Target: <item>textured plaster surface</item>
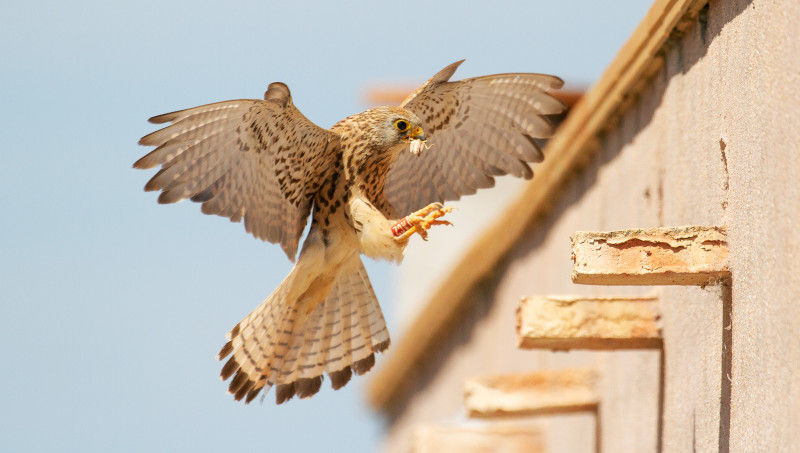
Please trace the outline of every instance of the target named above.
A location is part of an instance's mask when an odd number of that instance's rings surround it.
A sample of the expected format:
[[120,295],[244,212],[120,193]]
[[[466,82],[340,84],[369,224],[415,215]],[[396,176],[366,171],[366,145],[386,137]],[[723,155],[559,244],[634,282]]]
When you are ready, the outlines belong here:
[[471,417],[515,416],[537,414],[555,414],[582,411],[595,411],[598,403],[596,388],[597,375],[592,369],[568,369],[564,370],[531,373],[491,376],[467,380],[464,386],[464,404]]
[[[462,398],[463,382],[478,376],[588,367],[599,373],[597,413],[538,417],[547,451],[604,452],[767,451],[795,451],[800,442],[800,308],[800,278],[796,269],[800,253],[800,183],[800,3],[795,0],[747,1],[715,1],[679,36],[674,36],[664,54],[663,66],[600,138],[596,156],[565,186],[549,215],[533,226],[496,270],[473,288],[466,308],[448,328],[448,333],[422,365],[409,388],[390,414],[385,450],[395,452],[409,451],[413,431],[419,426],[467,420]],[[577,231],[604,231],[686,225],[717,225],[726,227],[732,280],[724,285],[656,287],[661,306],[663,349],[555,352],[516,349],[515,314],[521,297],[537,295],[652,296],[655,287],[613,287],[576,285],[571,281],[570,236]]]
[[609,297],[601,298],[539,296],[522,299],[517,314],[518,347],[525,349],[616,349],[628,347],[657,347],[661,345],[660,314],[657,297]]

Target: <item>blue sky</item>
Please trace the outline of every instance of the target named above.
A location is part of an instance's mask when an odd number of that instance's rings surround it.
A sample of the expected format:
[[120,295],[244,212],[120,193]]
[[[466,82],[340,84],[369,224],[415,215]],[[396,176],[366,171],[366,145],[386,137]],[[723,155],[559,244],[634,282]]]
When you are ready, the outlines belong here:
[[[270,81],[284,81],[291,88],[295,104],[312,120],[325,127],[364,108],[364,89],[379,84],[420,83],[453,60],[467,59],[454,78],[501,72],[542,72],[560,75],[571,86],[585,86],[596,80],[647,11],[648,1],[544,1],[374,2],[222,2],[196,1],[144,1],[8,2],[2,6],[3,25],[0,29],[0,190],[0,339],[5,346],[0,385],[0,443],[6,451],[215,451],[239,449],[282,451],[373,451],[379,443],[383,420],[363,405],[364,376],[336,393],[326,383],[316,397],[275,407],[271,393],[264,404],[241,405],[226,394],[214,356],[224,342],[224,334],[275,288],[291,267],[279,247],[252,239],[241,225],[201,214],[197,205],[187,202],[162,207],[142,187],[153,172],[133,170],[131,164],[148,150],[135,144],[140,137],[156,129],[145,120],[152,115],[225,99],[260,98]],[[392,266],[368,261],[368,269],[392,329]]]

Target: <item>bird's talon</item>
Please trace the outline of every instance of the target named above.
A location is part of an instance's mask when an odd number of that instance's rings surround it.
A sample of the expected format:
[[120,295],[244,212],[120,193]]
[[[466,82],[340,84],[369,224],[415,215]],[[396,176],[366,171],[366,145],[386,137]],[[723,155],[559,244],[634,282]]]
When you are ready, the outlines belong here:
[[420,210],[404,218],[395,224],[391,229],[393,236],[397,242],[402,242],[406,241],[415,233],[419,234],[423,240],[427,241],[427,230],[434,225],[453,225],[449,221],[441,220],[436,220],[453,210],[449,207],[445,208],[441,203],[433,203]]

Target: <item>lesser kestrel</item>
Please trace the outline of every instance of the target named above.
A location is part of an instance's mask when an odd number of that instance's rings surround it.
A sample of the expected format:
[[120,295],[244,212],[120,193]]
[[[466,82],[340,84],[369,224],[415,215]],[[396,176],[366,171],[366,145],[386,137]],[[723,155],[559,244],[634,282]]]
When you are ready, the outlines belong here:
[[412,233],[423,235],[449,210],[440,204],[494,185],[494,176],[509,174],[531,179],[529,163],[542,161],[543,155],[535,139],[550,137],[555,130],[545,116],[562,112],[565,106],[547,92],[562,87],[562,80],[550,75],[518,73],[493,75],[449,82],[461,60],[439,71],[398,107],[377,107],[344,119],[327,130],[313,124],[294,106],[286,84],[271,83],[262,100],[237,100],[220,102],[152,117],[150,122],[171,124],[142,138],[139,144],[158,147],[135,163],[134,168],[162,168],[146,185],[145,190],[160,190],[159,203],[173,203],[186,198],[202,203],[202,212],[244,221],[245,229],[258,238],[279,244],[293,262],[309,213],[312,223],[294,268],[273,293],[227,334],[228,341],[218,355],[219,361],[230,356],[221,372],[236,400],[251,401],[263,390],[275,385],[278,404],[296,395],[307,398],[318,391],[325,373],[336,390],[348,382],[352,373],[363,374],[374,365],[374,353],[385,350],[390,342],[384,318],[359,255],[399,262]]

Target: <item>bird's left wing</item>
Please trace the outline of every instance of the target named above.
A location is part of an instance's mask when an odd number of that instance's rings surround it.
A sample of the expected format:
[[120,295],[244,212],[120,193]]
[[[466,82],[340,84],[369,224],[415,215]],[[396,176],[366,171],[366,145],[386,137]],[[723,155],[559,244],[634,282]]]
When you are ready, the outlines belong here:
[[153,117],[150,122],[172,124],[142,138],[139,143],[158,147],[134,164],[135,168],[146,169],[161,165],[161,170],[145,185],[145,190],[160,190],[159,203],[173,203],[186,198],[203,203],[202,212],[227,217],[234,221],[244,220],[246,231],[261,239],[280,244],[290,259],[294,260],[299,241],[310,211],[314,195],[335,167],[339,145],[339,136],[312,123],[293,105],[288,87],[281,82],[271,83],[264,100],[238,100],[215,103]]
[[500,74],[449,82],[450,78],[463,60],[447,66],[424,84],[400,105],[414,113],[421,119],[429,148],[418,156],[408,152],[400,153],[387,176],[385,195],[399,215],[406,215],[431,203],[457,199],[464,195],[475,193],[477,189],[494,186],[494,176],[509,174],[527,179],[533,176],[528,163],[541,161],[544,157],[535,139],[550,137],[555,129],[544,116],[563,112],[565,105],[547,93],[549,89],[559,89],[564,83],[557,77],[540,74]]

